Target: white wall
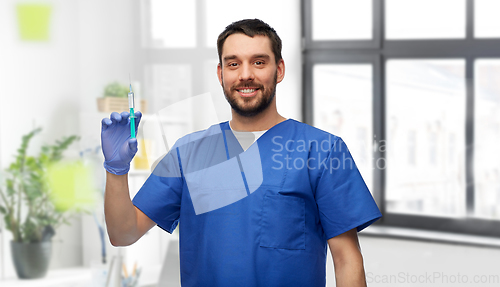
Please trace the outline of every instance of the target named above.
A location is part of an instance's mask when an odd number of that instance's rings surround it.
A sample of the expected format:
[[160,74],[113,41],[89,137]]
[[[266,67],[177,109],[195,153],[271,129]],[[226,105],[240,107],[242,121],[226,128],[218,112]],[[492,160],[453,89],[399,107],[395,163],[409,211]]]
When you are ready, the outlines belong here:
[[[37,153],[42,143],[52,143],[63,136],[75,134],[82,136],[80,143],[74,145],[66,155],[77,158],[79,150],[99,145],[100,117],[88,119],[80,114],[88,112],[96,113],[96,98],[101,96],[105,84],[118,79],[126,81],[134,61],[132,45],[128,33],[132,28],[132,22],[128,21],[134,13],[131,0],[124,1],[112,0],[103,1],[81,0],[76,1],[54,0],[32,1],[28,3],[39,3],[52,5],[49,41],[43,42],[26,42],[19,39],[15,5],[23,1],[1,0],[0,5],[0,94],[1,103],[0,124],[0,165],[2,169],[9,165],[20,143],[21,137],[35,127],[43,126],[43,131],[32,143],[31,153]],[[100,256],[100,245],[96,227],[92,217],[74,220],[71,225],[60,228],[53,240],[53,257],[51,263],[51,269],[82,265],[97,249],[95,258]],[[11,236],[9,232],[2,232],[3,240],[0,252],[0,279],[15,276],[8,247]],[[84,255],[84,243],[92,249]]]
[[405,286],[478,286],[482,287],[499,286],[500,282],[500,275],[498,268],[500,261],[500,249],[474,246],[467,246],[459,244],[449,244],[402,239],[369,237],[361,235],[359,239],[364,259],[365,271],[368,286],[392,287]]
[[42,1],[53,5],[50,27],[50,40],[46,42],[24,42],[19,40],[16,12],[16,5],[20,1],[5,0],[0,3],[1,22],[0,29],[2,52],[0,56],[2,60],[1,71],[2,91],[1,95],[2,105],[2,112],[0,116],[1,158],[1,164],[4,168],[11,160],[11,156],[15,151],[20,143],[21,135],[28,133],[35,126],[42,126],[44,130],[40,137],[36,138],[37,143],[48,142],[65,135],[78,133],[77,126],[77,120],[73,115],[78,112],[79,96],[78,61],[78,23],[76,17],[77,1]]
[[[134,11],[134,3],[139,1],[127,0],[80,0],[78,10],[80,41],[79,65],[80,99],[80,129],[82,137],[82,144],[84,149],[94,149],[100,145],[100,132],[101,120],[106,114],[97,113],[96,98],[102,97],[104,86],[113,81],[128,82],[130,73],[134,81],[134,75],[140,72],[134,70],[135,60],[132,38],[132,32],[135,28],[133,17],[139,17],[139,11]],[[101,257],[101,246],[97,226],[92,216],[86,216],[82,219],[83,239],[83,253],[82,262],[84,266],[88,266],[93,262],[98,262]],[[104,187],[104,169],[102,169],[102,156],[99,148],[98,153],[94,155],[98,162],[96,166],[98,179],[97,186]],[[111,246],[106,234],[105,238],[108,258],[108,262],[114,254],[118,253],[118,248]],[[102,201],[95,211],[97,219],[103,223],[103,216]]]
[[[21,137],[35,127],[43,127],[43,133],[34,139],[30,151],[32,153],[38,152],[41,143],[52,143],[56,139],[73,134],[78,134],[78,128],[77,119],[74,115],[78,113],[79,97],[78,60],[79,44],[76,14],[78,1],[44,1],[39,3],[52,4],[52,16],[50,26],[50,40],[46,42],[24,42],[19,40],[16,12],[16,5],[19,1],[6,0],[0,2],[0,33],[2,50],[0,54],[1,62],[0,68],[1,94],[0,133],[0,164],[3,169],[9,165],[20,143]],[[81,251],[73,246],[79,242],[78,235],[80,231],[77,223],[67,232],[61,232],[54,238],[52,266],[72,266],[81,262]],[[4,277],[13,276],[14,272],[11,261],[9,246],[10,234],[4,232],[3,249],[4,253],[2,259]]]

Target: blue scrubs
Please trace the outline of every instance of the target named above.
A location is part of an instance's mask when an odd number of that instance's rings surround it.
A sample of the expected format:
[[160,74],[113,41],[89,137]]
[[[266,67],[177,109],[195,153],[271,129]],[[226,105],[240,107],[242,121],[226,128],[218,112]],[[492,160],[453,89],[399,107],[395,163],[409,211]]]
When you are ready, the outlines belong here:
[[162,228],[171,233],[180,221],[180,262],[182,286],[326,286],[327,240],[354,228],[360,231],[381,217],[381,213],[375,203],[342,139],[326,132],[294,120],[289,119],[276,125],[263,134],[248,150],[243,151],[230,129],[228,122],[217,124],[206,130],[188,135],[180,139],[158,165],[133,200],[134,204]]

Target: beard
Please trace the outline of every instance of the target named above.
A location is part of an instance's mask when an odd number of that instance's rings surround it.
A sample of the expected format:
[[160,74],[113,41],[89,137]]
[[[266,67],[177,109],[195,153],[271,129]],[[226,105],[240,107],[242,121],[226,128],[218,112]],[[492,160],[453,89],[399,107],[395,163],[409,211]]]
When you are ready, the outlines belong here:
[[[267,109],[270,105],[275,97],[277,81],[277,71],[274,76],[273,84],[269,88],[265,89],[263,85],[257,85],[250,81],[244,84],[236,85],[233,86],[228,89],[222,84],[223,91],[226,99],[230,105],[233,110],[240,115],[246,117],[251,117],[257,115]],[[248,98],[240,98],[237,96],[233,96],[234,92],[238,89],[244,88],[247,87],[258,87],[258,90],[261,91],[261,95],[256,97]],[[238,101],[240,100],[244,101],[241,103]]]

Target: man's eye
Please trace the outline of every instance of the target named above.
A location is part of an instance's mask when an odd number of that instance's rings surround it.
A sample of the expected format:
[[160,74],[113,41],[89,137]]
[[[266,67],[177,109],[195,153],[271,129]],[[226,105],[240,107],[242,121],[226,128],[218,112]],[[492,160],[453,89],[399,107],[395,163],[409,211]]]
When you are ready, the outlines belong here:
[[235,67],[239,64],[235,63],[231,63],[227,66],[234,67]]
[[260,61],[256,61],[255,64],[257,65],[261,65],[265,63],[261,61]]

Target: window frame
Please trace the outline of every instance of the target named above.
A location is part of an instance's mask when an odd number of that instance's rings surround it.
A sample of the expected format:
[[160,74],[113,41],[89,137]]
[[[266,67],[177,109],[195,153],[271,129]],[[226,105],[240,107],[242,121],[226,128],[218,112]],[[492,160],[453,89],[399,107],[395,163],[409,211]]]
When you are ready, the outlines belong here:
[[[373,195],[383,215],[382,219],[375,223],[375,225],[451,232],[465,234],[488,236],[500,238],[500,220],[491,220],[472,217],[474,210],[474,121],[474,64],[477,59],[491,58],[500,59],[500,38],[474,38],[474,0],[466,0],[466,39],[443,39],[421,40],[417,39],[401,40],[387,40],[384,35],[385,25],[385,0],[373,0],[373,39],[369,41],[312,41],[312,0],[302,0],[303,72],[303,118],[306,123],[313,125],[313,80],[312,69],[315,64],[330,64],[335,63],[342,64],[371,63],[373,68],[373,136],[380,142],[386,142],[386,69],[387,61],[398,59],[435,59],[458,58],[465,60],[466,101],[465,122],[465,132],[466,208],[467,216],[463,218],[454,218],[404,214],[388,213],[385,206],[386,174],[385,169],[374,168],[373,181]],[[373,159],[386,161],[386,152],[374,147]]]

